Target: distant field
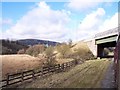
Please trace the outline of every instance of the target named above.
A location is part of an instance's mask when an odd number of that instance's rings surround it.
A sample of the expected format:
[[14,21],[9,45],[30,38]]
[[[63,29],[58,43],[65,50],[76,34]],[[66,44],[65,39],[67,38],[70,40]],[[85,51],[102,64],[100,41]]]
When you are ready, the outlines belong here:
[[[24,54],[20,55],[16,54],[17,55],[0,55],[0,62],[2,62],[2,77],[5,78],[6,78],[7,74],[11,74],[23,71],[32,69],[39,68],[41,67],[43,62],[44,62],[44,60],[39,58]],[[57,63],[61,63],[68,62],[74,59],[57,59]]]
[[30,83],[27,83],[23,85],[18,86],[21,88],[21,87],[28,88],[100,88],[101,86],[101,82],[107,69],[111,62],[111,61],[104,59],[100,59],[102,60],[94,60],[86,61],[85,63],[78,65],[70,70],[66,72],[62,72],[57,74],[52,75],[42,79],[37,79],[34,81]]
[[0,58],[1,62],[2,60],[2,77],[5,78],[8,73],[12,74],[13,73],[20,72],[24,70],[28,70],[36,68],[41,66],[41,65],[43,61],[43,60],[38,59],[40,58],[32,57],[33,56],[22,54],[24,55],[0,55],[1,60]]

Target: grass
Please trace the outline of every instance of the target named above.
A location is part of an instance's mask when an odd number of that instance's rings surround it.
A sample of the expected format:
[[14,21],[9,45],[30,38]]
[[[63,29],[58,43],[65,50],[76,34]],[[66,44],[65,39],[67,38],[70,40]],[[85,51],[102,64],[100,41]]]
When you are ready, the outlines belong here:
[[56,59],[57,63],[60,64],[72,61],[74,59],[68,58],[66,59]]
[[21,55],[13,54],[15,55],[0,55],[0,59],[1,57],[0,61],[2,62],[2,77],[3,79],[6,78],[7,74],[11,74],[19,72],[26,70],[34,69],[35,68],[40,67],[41,63],[42,65],[43,60],[39,59],[40,58],[32,57],[33,56],[23,54]]
[[27,83],[23,85],[22,85],[18,87],[31,88],[51,88],[49,87],[56,88],[100,88],[101,86],[101,82],[108,67],[111,62],[111,61],[104,59],[100,59],[102,60],[94,60],[86,61],[86,62],[71,69],[69,71],[63,72],[49,76],[45,78],[41,78],[34,81],[30,83]]
[[87,88],[100,88],[100,82],[102,79],[104,75],[104,73],[109,63],[107,61],[101,62],[103,61],[99,61],[92,63],[92,66],[88,67],[82,71],[78,77],[79,77],[79,78],[72,80],[74,81],[67,86],[65,87],[77,87],[80,88],[78,87],[82,88],[86,87]]
[[[36,69],[42,67],[42,63],[44,62],[44,59],[40,57],[38,58],[39,57],[35,57],[25,54],[20,54],[22,55],[16,54],[12,55],[0,55],[0,61],[2,64],[1,68],[2,70],[2,79],[5,79],[6,78],[8,74],[12,74],[20,72],[27,70]],[[57,63],[63,63],[68,62],[74,59],[57,59]]]

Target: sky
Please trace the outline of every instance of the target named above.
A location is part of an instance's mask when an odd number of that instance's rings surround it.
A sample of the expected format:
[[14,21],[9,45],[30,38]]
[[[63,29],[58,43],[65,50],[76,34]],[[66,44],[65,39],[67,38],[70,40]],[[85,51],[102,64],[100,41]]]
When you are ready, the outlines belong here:
[[55,41],[64,42],[68,41],[70,39],[73,41],[79,41],[85,39],[89,39],[93,37],[97,33],[114,28],[118,26],[118,1],[114,2],[112,0],[105,2],[101,0],[96,0],[96,2],[91,0],[87,1],[88,0],[80,0],[79,2],[76,0],[71,0],[67,2],[59,2],[47,1],[41,0],[43,1],[31,2],[1,2],[0,4],[2,4],[0,8],[2,8],[2,13],[0,16],[0,22],[1,20],[0,26],[2,27],[2,31],[0,31],[3,34],[0,38],[5,39],[16,39],[14,40],[21,39],[38,39]]

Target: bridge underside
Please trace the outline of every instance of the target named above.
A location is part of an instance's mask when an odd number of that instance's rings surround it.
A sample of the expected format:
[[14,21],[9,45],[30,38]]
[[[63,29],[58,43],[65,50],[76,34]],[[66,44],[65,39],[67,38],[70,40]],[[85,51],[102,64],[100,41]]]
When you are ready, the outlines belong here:
[[116,43],[117,35],[113,35],[113,36],[106,37],[98,39],[96,39],[97,49],[97,57],[102,57],[100,58],[107,57],[105,58],[110,57],[114,57],[114,55],[106,56],[105,56],[103,52],[104,50],[104,48],[113,47],[117,46],[116,45]]
[[112,41],[114,42],[110,42],[99,44],[97,46],[97,57],[99,57],[104,58],[102,57],[106,58],[113,57],[115,56],[113,55],[106,56],[103,54],[104,48],[112,47],[115,47],[116,45],[116,41]]

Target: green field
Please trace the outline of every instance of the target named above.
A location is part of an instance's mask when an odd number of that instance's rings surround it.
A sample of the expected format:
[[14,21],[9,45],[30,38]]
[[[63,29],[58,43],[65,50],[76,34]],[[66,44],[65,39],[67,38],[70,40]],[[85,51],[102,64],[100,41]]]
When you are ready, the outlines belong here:
[[30,83],[26,83],[26,84],[20,86],[20,87],[29,88],[51,88],[49,87],[54,88],[100,88],[101,86],[101,80],[102,80],[107,69],[111,62],[111,61],[104,59],[100,59],[102,60],[90,60],[85,62],[85,63],[78,65],[74,67],[68,71],[55,74],[52,75],[42,79],[42,78],[37,79],[34,81]]

